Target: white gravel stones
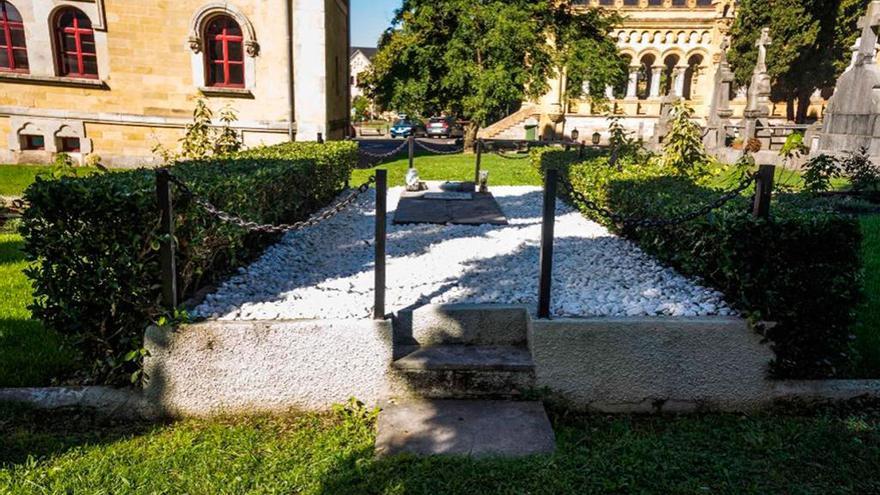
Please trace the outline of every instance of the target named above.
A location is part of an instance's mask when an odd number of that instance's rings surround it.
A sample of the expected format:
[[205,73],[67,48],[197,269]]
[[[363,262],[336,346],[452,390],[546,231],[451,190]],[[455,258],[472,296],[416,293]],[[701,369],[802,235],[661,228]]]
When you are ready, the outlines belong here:
[[[511,223],[507,226],[395,225],[391,222],[402,188],[390,189],[388,198],[389,218],[387,252],[387,310],[396,311],[413,305],[451,303],[527,304],[530,308],[536,307],[542,191],[535,187],[494,187],[492,191]],[[261,258],[218,287],[195,311],[198,316],[224,320],[327,319],[369,318],[373,310],[373,247],[375,191],[370,191],[343,213],[313,228],[287,234],[280,243],[269,248]],[[626,240],[617,237],[560,201],[557,211],[552,307],[555,316],[701,316],[734,314],[717,291],[705,288],[662,265]]]

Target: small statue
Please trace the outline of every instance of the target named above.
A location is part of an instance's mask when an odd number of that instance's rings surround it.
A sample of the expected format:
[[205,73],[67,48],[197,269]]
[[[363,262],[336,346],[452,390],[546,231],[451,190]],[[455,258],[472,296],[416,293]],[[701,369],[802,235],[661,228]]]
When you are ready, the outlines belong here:
[[481,170],[479,174],[479,184],[478,191],[481,193],[488,193],[489,170]]

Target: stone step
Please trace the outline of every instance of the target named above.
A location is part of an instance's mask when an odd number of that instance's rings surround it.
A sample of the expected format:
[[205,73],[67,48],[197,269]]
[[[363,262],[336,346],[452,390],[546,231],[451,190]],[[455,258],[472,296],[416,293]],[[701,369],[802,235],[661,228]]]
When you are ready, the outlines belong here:
[[474,345],[499,345],[524,346],[527,341],[529,320],[528,309],[523,306],[501,305],[454,305],[427,305],[411,310],[400,311],[394,322],[394,341],[396,345],[419,345],[424,346],[457,344]]
[[407,355],[397,360],[393,364],[395,368],[400,370],[439,371],[530,371],[534,369],[534,365],[531,355],[525,347],[501,346],[478,346],[456,345],[437,346],[419,347]]
[[433,346],[418,348],[400,348],[407,355],[393,362],[393,367],[401,381],[412,395],[424,398],[439,399],[492,398],[518,398],[535,385],[534,365],[530,354],[525,347],[502,346],[475,346],[453,345],[449,346]]
[[519,457],[553,453],[555,449],[555,436],[543,405],[539,402],[480,401],[441,400],[392,403],[383,408],[378,419],[378,429],[375,449],[378,455],[393,455],[406,454],[422,456],[449,455],[480,457]]

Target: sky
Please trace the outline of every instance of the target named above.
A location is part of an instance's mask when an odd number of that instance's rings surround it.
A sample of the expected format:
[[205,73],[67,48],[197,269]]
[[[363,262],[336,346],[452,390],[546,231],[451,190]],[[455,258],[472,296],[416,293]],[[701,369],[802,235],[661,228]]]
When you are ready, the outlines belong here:
[[400,8],[401,0],[351,0],[352,46],[375,47],[382,32],[389,27],[395,9]]

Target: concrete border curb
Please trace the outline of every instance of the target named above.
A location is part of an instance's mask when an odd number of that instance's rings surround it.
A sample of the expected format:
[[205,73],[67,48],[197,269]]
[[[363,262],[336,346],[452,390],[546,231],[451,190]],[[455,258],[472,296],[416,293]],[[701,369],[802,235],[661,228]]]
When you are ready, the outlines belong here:
[[121,389],[99,386],[82,387],[11,388],[0,389],[0,403],[21,404],[41,410],[57,410],[70,409],[91,410],[104,415],[126,419],[151,419],[161,416],[144,398],[140,391],[133,389]]

